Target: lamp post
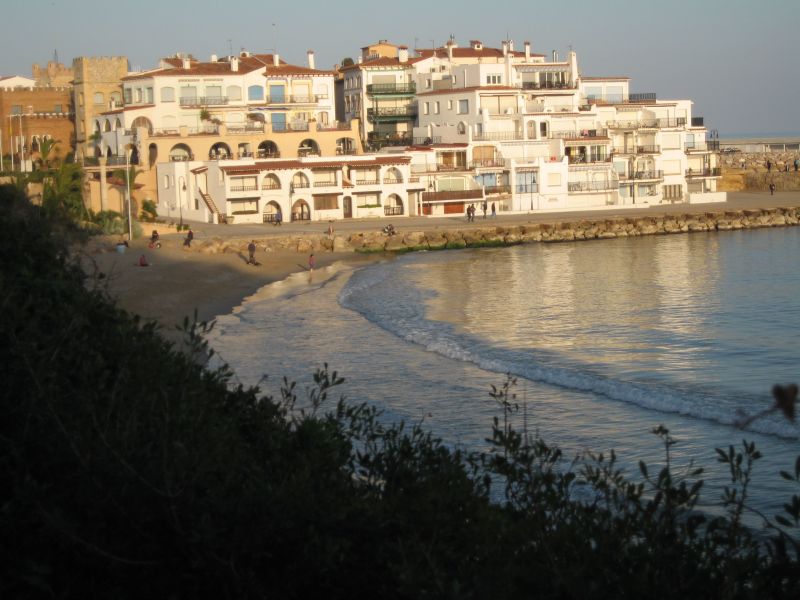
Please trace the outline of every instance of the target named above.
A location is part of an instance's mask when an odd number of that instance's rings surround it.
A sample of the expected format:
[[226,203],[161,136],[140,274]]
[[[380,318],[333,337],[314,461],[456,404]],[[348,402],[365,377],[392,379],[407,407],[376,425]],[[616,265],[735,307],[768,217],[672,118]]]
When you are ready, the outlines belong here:
[[130,172],[129,161],[129,148],[127,144],[125,147],[125,164],[126,168],[125,170],[126,188],[127,208],[127,212],[129,235],[129,242],[132,242],[132,231],[131,208]]

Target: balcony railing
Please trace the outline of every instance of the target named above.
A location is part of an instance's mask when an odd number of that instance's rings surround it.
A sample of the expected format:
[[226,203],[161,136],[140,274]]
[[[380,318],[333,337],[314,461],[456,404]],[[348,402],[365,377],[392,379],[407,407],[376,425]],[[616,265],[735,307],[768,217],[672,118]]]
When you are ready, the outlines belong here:
[[685,127],[687,122],[685,116],[680,118],[666,118],[658,119],[658,124],[660,128],[672,128]]
[[367,93],[375,95],[380,94],[416,94],[416,87],[415,83],[401,84],[385,83],[383,84],[367,84]]
[[704,142],[693,142],[685,144],[685,150],[688,152],[692,152],[719,151],[719,140],[708,140]]
[[531,183],[529,184],[519,184],[515,186],[515,193],[519,194],[538,193],[538,183]]
[[654,102],[657,100],[657,93],[629,93],[629,102],[633,103]]
[[339,184],[335,181],[316,181],[313,183],[313,187],[335,187]]
[[379,184],[379,180],[370,178],[371,179],[356,179],[355,181],[356,185],[366,186],[369,185],[377,185]]
[[484,190],[486,194],[507,194],[511,193],[511,185],[496,185],[494,186],[484,186]]
[[719,177],[722,175],[722,171],[720,167],[714,167],[716,168],[696,169],[691,169],[686,170],[685,174],[687,178],[708,177]]
[[317,123],[317,131],[351,131],[351,123],[337,122],[332,124]]
[[275,182],[265,181],[262,185],[261,189],[264,190],[274,190],[281,189],[281,185],[279,182]]
[[417,114],[417,105],[410,105],[412,106],[398,107],[368,108],[367,114],[368,118],[372,120],[379,119],[409,119],[415,117]]
[[478,189],[474,190],[448,191],[426,192],[422,192],[422,201],[436,201],[459,200],[475,199],[484,197],[482,189]]
[[572,182],[568,182],[568,192],[591,192],[615,190],[620,186],[617,180],[609,180],[607,181],[594,181]]
[[233,192],[256,191],[258,188],[257,184],[238,184],[236,185],[231,185],[229,189]]
[[472,136],[474,141],[506,141],[522,139],[522,133],[514,131],[504,131],[502,132],[486,132],[476,133]]
[[309,122],[299,122],[287,123],[273,123],[271,128],[273,133],[281,133],[295,131],[309,131]]
[[436,168],[437,171],[446,172],[467,170],[466,164],[457,164],[441,163],[437,163]]
[[323,95],[295,95],[273,96],[267,97],[265,101],[265,105],[286,104],[309,104],[316,103],[320,100],[327,99],[327,95],[321,94]]
[[391,177],[387,177],[383,179],[383,183],[389,185],[393,185],[402,184],[403,180],[395,177],[393,178]]
[[227,105],[230,99],[226,96],[206,96],[204,97],[180,97],[179,102],[181,107],[213,106],[216,105]]
[[612,148],[612,154],[656,154],[660,153],[660,145],[637,145],[639,146],[617,147]]
[[259,149],[256,153],[256,157],[265,159],[270,158],[280,158],[280,152],[276,151],[272,152],[267,152],[269,151]]
[[619,174],[619,180],[653,180],[664,179],[663,170],[647,170],[645,171],[637,171],[631,174],[624,174],[626,173]]
[[391,135],[379,136],[370,136],[368,140],[368,145],[373,149],[378,150],[383,147],[396,146],[407,146],[412,144],[412,138],[401,134],[389,134]]
[[412,144],[422,146],[432,145],[441,143],[441,136],[435,136],[433,137],[412,137]]
[[569,82],[550,82],[547,81],[543,82],[522,82],[522,90],[534,90],[565,89],[574,89],[574,86],[571,86]]
[[473,159],[470,163],[470,168],[493,167],[505,167],[505,160],[501,157],[497,157],[495,158]]
[[569,164],[583,164],[604,163],[611,162],[611,156],[600,156],[568,155],[568,160]]
[[403,214],[403,206],[384,206],[384,216],[395,216]]
[[243,125],[237,124],[236,125],[232,124],[227,125],[227,134],[239,134],[260,133],[265,131],[265,124],[258,122],[251,122]]
[[170,155],[168,159],[172,162],[181,162],[192,161],[194,160],[194,156],[190,154],[191,155]]
[[307,181],[293,181],[290,185],[290,191],[292,191],[298,189],[303,189],[310,188],[310,183]]
[[703,127],[704,125],[704,118],[702,117],[692,117],[691,120],[691,126],[694,127]]
[[603,138],[607,137],[608,133],[606,129],[593,129],[595,130],[567,131],[551,131],[549,137],[553,139],[580,139]]

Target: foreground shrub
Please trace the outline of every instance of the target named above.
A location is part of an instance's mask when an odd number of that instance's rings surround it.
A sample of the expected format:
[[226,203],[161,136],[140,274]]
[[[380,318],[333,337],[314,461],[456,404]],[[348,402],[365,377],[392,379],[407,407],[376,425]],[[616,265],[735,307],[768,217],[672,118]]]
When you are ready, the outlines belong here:
[[[613,456],[591,455],[566,465],[559,450],[513,429],[506,418],[493,422],[490,453],[478,454],[447,448],[419,425],[385,424],[374,409],[329,398],[343,381],[325,368],[315,375],[315,388],[304,398],[285,380],[279,398],[262,397],[257,389],[234,386],[229,369],[205,370],[197,358],[209,352],[196,328],[184,324],[191,352],[177,352],[160,337],[157,327],[118,310],[75,266],[48,222],[10,188],[0,189],[0,324],[3,389],[0,428],[0,593],[1,597],[216,598],[419,598],[712,597],[793,598],[800,594],[796,535],[800,506],[796,496],[781,519],[754,533],[740,524],[750,472],[759,455],[751,445],[722,452],[720,458],[730,464],[733,482],[724,500],[727,515],[708,521],[694,509],[702,486],[697,469],[678,477],[668,463],[656,474],[642,464],[642,482],[630,482],[620,473]],[[513,381],[492,392],[505,417],[514,409]],[[667,452],[675,441],[661,428],[656,430]],[[800,463],[787,478],[799,481]]]

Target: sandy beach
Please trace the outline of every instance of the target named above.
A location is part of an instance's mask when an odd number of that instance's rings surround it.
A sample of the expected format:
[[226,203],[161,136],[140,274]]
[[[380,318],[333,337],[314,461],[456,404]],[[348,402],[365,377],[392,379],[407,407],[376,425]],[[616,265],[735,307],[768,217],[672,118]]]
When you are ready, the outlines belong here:
[[[123,254],[116,251],[116,238],[103,237],[93,240],[82,253],[82,264],[92,278],[90,283],[104,290],[124,309],[160,324],[168,338],[177,341],[181,336],[175,329],[188,317],[191,322],[196,310],[199,321],[209,321],[220,315],[228,314],[246,298],[265,285],[285,278],[292,273],[308,270],[308,256],[291,251],[267,251],[261,246],[256,252],[257,266],[248,265],[246,254],[231,253],[209,254],[182,249],[182,236],[174,235],[163,236],[161,249],[148,249],[148,240],[135,239]],[[350,252],[315,253],[316,271],[338,261],[367,262],[378,259],[376,255],[361,255]],[[141,268],[137,263],[143,253],[150,266]]]

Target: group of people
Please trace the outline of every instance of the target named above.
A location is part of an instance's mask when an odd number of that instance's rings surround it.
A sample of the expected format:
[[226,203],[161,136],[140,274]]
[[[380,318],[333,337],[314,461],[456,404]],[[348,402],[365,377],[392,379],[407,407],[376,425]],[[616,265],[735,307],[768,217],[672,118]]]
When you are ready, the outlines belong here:
[[[795,158],[793,162],[794,170],[796,173],[800,168],[800,159]],[[766,167],[768,172],[771,172],[773,164],[770,160],[766,160]],[[784,165],[784,172],[790,172],[790,164],[787,159]],[[742,160],[742,168],[744,168],[744,160]]]
[[[470,222],[474,222],[475,218],[476,208],[474,204],[470,204],[466,209],[467,221]],[[488,203],[484,200],[481,205],[484,220],[487,215]],[[491,204],[491,216],[496,218],[496,206],[493,201]]]

